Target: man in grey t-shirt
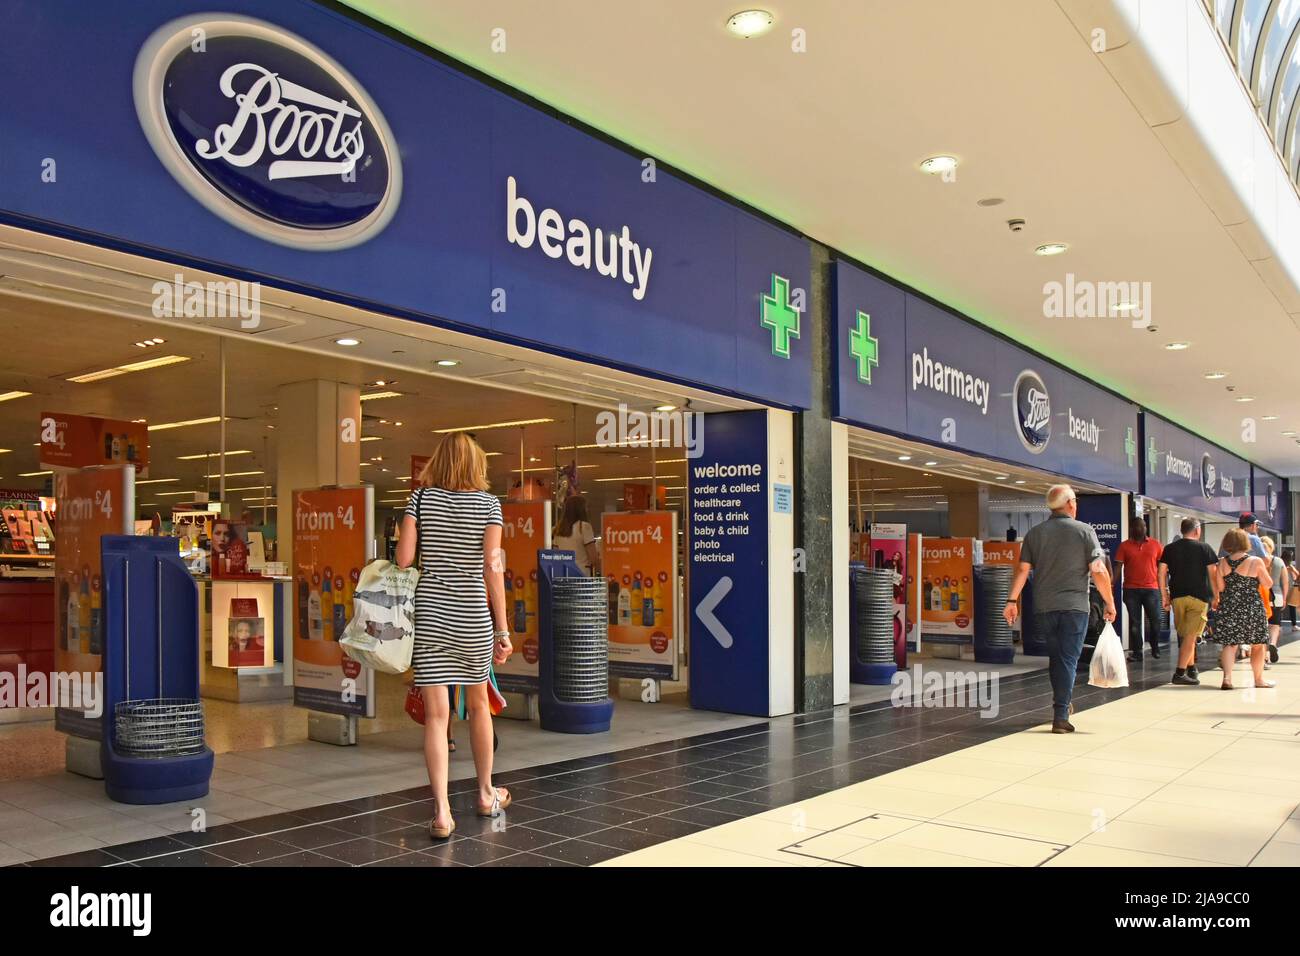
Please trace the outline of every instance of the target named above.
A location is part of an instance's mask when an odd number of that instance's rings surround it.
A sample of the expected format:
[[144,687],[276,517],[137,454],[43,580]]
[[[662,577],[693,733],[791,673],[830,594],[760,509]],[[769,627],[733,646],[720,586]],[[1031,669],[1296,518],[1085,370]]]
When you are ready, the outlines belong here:
[[1116,613],[1105,555],[1092,526],[1077,520],[1077,499],[1070,485],[1055,485],[1047,493],[1047,506],[1053,512],[1049,519],[1031,528],[1024,539],[1018,568],[1003,615],[1009,624],[1013,624],[1018,614],[1017,601],[1032,569],[1034,576],[1034,608],[1037,626],[1049,650],[1049,674],[1053,690],[1053,733],[1069,733],[1076,729],[1069,721],[1073,688],[1089,619],[1089,576],[1095,583],[1105,603],[1105,621],[1114,621]]

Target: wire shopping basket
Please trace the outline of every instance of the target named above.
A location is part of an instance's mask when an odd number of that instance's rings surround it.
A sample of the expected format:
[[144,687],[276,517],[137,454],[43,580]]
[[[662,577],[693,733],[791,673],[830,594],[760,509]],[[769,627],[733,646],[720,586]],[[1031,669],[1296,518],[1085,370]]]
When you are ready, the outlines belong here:
[[120,701],[114,711],[116,745],[118,751],[127,756],[144,757],[170,757],[201,753],[205,746],[203,709],[200,701],[180,698],[157,698]]
[[[152,758],[176,757],[202,753],[205,747],[203,703],[197,699],[164,697],[131,699],[130,637],[129,633],[124,641],[125,698],[114,706],[114,739],[117,751],[125,756]],[[157,686],[160,693],[164,690],[164,634],[161,597],[158,610],[157,645]],[[126,573],[127,617],[129,621],[129,566]],[[161,565],[159,565],[159,589],[161,593]]]

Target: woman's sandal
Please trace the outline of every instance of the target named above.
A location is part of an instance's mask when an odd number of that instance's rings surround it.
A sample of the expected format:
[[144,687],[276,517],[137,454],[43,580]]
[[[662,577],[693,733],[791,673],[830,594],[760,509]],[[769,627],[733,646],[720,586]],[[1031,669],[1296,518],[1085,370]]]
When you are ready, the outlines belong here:
[[1233,685],[1225,680],[1221,686],[1221,690],[1230,691],[1234,689]]
[[447,744],[449,753],[456,753],[456,743],[454,738],[448,738]]
[[502,811],[506,810],[512,804],[512,796],[506,788],[494,788],[494,797],[491,805],[487,807],[479,805],[476,810],[478,816],[488,818],[496,817]]
[[440,827],[436,826],[434,820],[431,820],[428,828],[431,839],[440,840],[448,840],[456,828],[456,823],[454,819],[448,827]]
[[1255,686],[1258,689],[1271,689],[1276,687],[1276,683],[1272,681],[1265,681],[1261,683],[1256,683]]

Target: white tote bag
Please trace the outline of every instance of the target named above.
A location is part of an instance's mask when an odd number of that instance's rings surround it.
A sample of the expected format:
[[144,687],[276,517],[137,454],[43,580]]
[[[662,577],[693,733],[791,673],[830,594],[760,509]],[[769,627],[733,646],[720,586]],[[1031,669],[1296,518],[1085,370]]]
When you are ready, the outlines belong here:
[[1111,622],[1106,622],[1097,642],[1091,661],[1089,685],[1105,688],[1129,687],[1125,657],[1122,643]]
[[402,569],[384,559],[369,562],[362,570],[354,595],[354,615],[338,642],[348,657],[381,673],[400,674],[410,669],[414,642],[414,595],[420,572],[414,568]]

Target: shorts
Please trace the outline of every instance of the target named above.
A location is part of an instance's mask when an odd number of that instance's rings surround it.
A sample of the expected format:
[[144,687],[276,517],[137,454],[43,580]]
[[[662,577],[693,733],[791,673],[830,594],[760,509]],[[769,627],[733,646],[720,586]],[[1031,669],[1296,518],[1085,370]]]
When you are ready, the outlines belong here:
[[1173,612],[1175,630],[1180,638],[1199,638],[1205,630],[1208,620],[1208,603],[1192,596],[1181,596],[1172,599],[1171,603]]
[[1269,622],[1270,626],[1279,626],[1283,623],[1282,619],[1284,608],[1283,606],[1271,606],[1268,608],[1269,614]]

